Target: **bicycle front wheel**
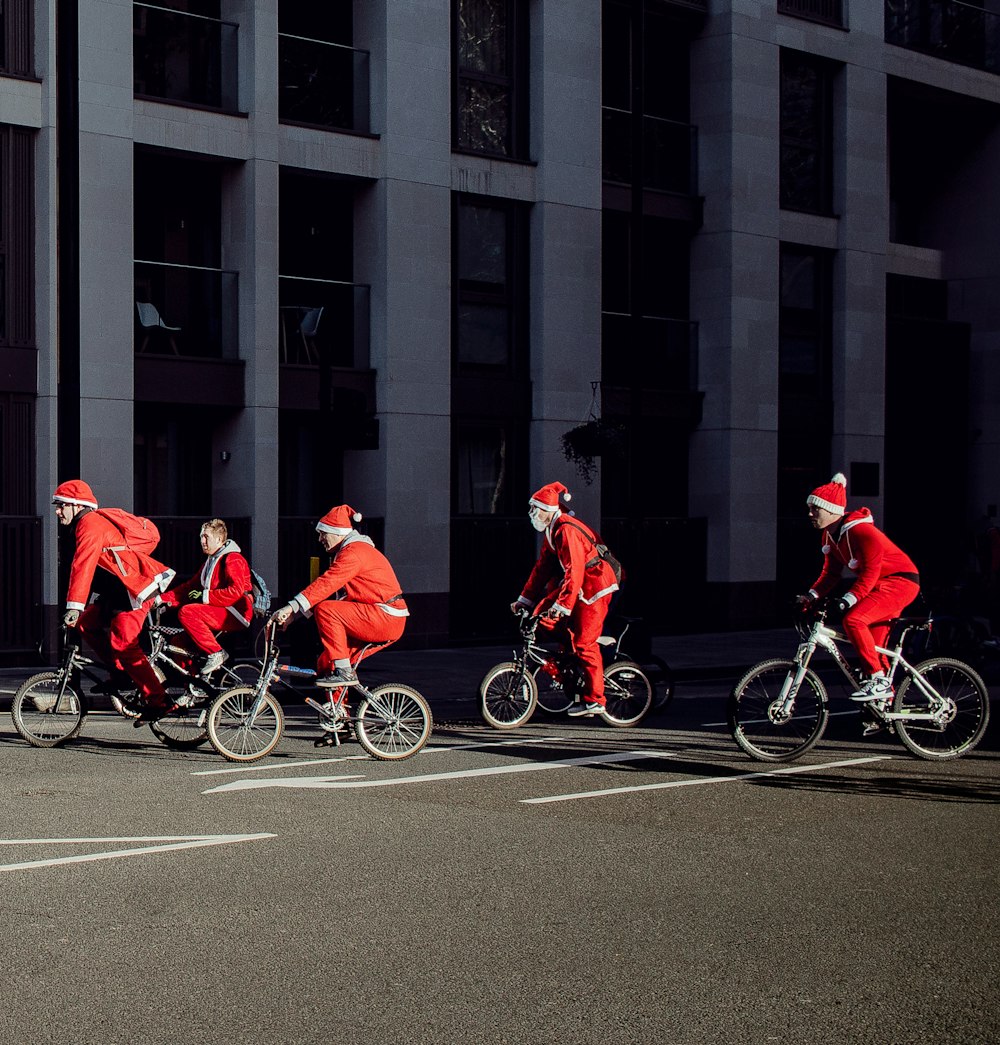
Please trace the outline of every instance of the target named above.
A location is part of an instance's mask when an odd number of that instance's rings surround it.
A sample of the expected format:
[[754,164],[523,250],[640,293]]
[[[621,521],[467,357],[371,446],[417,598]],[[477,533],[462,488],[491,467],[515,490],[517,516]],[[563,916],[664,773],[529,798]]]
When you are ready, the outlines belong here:
[[762,662],[749,671],[739,680],[730,694],[727,715],[729,728],[737,745],[753,759],[771,762],[788,761],[797,758],[813,747],[823,734],[828,720],[828,696],[823,684],[812,668],[807,668],[791,706],[786,708],[785,696],[798,668],[793,660],[776,659]]
[[911,753],[928,760],[945,760],[957,758],[972,750],[984,735],[989,719],[988,692],[981,677],[966,664],[950,658],[938,657],[919,663],[914,669],[925,683],[942,699],[943,705],[939,707],[936,700],[922,692],[909,674],[899,687],[893,702],[893,713],[904,715],[933,715],[934,719],[913,721],[904,718],[895,720],[893,724],[899,738]]
[[206,723],[209,740],[216,751],[229,761],[247,763],[263,758],[273,750],[281,738],[284,723],[281,705],[268,692],[261,698],[260,705],[251,722],[251,713],[256,702],[254,687],[236,687],[221,694],[209,707]]
[[538,690],[534,679],[515,662],[505,662],[495,666],[484,676],[479,688],[481,714],[485,721],[494,728],[501,730],[513,729],[528,721],[535,709],[538,699]]
[[537,696],[537,707],[546,713],[556,715],[565,713],[572,706],[574,699],[572,682],[568,674],[561,674],[559,679],[555,678],[540,665],[532,674]]
[[36,675],[25,681],[18,689],[12,699],[11,714],[16,731],[30,744],[37,747],[55,747],[75,737],[80,731],[86,712],[81,696],[75,688],[67,682],[64,686],[61,673],[51,672]]
[[412,756],[422,748],[431,734],[433,723],[431,709],[421,694],[407,685],[391,683],[381,685],[370,691],[370,695],[361,700],[354,721],[355,736],[362,747],[377,760],[400,760]]
[[651,683],[638,664],[627,660],[617,660],[604,671],[606,705],[600,716],[608,725],[619,727],[630,727],[636,725],[648,711],[652,704],[653,692]]

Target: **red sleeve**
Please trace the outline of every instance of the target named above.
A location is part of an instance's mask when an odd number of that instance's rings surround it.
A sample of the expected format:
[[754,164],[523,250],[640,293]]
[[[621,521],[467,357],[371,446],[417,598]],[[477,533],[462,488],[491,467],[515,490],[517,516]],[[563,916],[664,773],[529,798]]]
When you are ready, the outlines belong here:
[[591,545],[584,534],[570,524],[557,527],[553,536],[556,554],[563,571],[562,580],[554,604],[568,612],[572,610],[582,590],[586,565],[591,553]]
[[883,535],[873,526],[857,526],[852,529],[850,536],[853,552],[857,561],[856,578],[849,592],[859,600],[871,591],[882,575],[884,554],[886,550]]
[[298,604],[300,610],[307,610],[327,599],[342,588],[356,576],[361,566],[361,557],[353,552],[352,545],[340,549],[328,569],[290,601]]
[[68,609],[84,609],[91,592],[94,576],[104,544],[104,533],[105,527],[99,515],[89,512],[80,516],[76,524],[76,545],[70,571],[66,605]]
[[841,577],[843,570],[843,564],[837,555],[832,540],[829,540],[829,552],[825,553],[823,565],[820,575],[814,582],[811,588],[818,598],[822,598],[832,590]]

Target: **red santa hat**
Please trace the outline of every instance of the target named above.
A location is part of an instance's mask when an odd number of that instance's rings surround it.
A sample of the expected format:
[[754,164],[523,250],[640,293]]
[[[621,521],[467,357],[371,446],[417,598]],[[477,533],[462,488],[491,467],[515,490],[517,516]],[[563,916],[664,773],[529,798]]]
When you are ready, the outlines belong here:
[[361,513],[356,511],[348,505],[340,505],[330,509],[316,525],[316,531],[323,533],[329,533],[341,536],[349,534],[354,528],[353,523],[360,522],[363,517]]
[[571,500],[571,495],[562,483],[554,482],[544,486],[534,493],[529,500],[529,505],[535,506],[545,511],[552,511],[561,510],[564,504]]
[[846,510],[846,478],[843,473],[837,472],[829,483],[817,487],[806,499],[807,505],[815,505],[837,515],[843,515]]
[[56,505],[60,503],[88,507],[94,509],[98,509],[98,502],[89,484],[82,480],[77,479],[61,483],[54,491],[52,503]]

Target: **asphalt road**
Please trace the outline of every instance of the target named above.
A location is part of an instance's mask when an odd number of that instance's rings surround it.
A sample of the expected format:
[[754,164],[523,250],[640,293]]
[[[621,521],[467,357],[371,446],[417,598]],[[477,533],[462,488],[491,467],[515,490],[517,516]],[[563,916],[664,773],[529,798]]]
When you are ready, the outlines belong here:
[[0,878],[6,999],[0,1019],[0,1042],[33,1043],[571,1043],[995,1043],[1000,1037],[996,983],[1000,910],[997,894],[998,723],[975,754],[951,764],[916,761],[892,738],[861,741],[859,720],[843,701],[822,743],[798,763],[778,768],[746,760],[721,727],[724,685],[692,682],[666,712],[634,730],[611,730],[592,721],[538,719],[514,733],[496,733],[467,715],[444,716],[426,750],[402,764],[371,762],[353,742],[338,751],[313,749],[311,720],[294,708],[277,754],[253,767],[230,766],[209,749],[176,753],[112,714],[92,715],[78,740],[59,750],[33,750],[0,718]]

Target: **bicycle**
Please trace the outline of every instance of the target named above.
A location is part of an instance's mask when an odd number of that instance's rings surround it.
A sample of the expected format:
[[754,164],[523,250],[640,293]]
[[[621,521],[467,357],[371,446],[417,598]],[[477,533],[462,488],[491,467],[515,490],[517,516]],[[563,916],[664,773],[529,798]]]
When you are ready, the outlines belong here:
[[[348,688],[361,697],[353,713],[347,701],[348,687],[333,691],[323,704],[308,696],[304,702],[318,712],[325,735],[316,746],[340,745],[340,734],[350,729],[368,755],[380,760],[401,760],[416,754],[430,737],[433,726],[431,709],[422,695],[410,686],[397,683],[383,684],[370,689],[360,683]],[[265,626],[264,654],[258,678],[253,685],[244,685],[224,691],[210,705],[206,722],[210,743],[221,756],[232,762],[247,763],[265,757],[278,745],[284,729],[284,711],[270,690],[278,683],[293,691],[288,678],[308,679],[316,677],[315,670],[280,664],[275,622],[272,617]],[[371,643],[357,650],[351,659],[354,669],[365,656],[388,643]]]
[[[12,698],[11,713],[15,728],[21,737],[35,747],[55,747],[77,737],[90,710],[91,697],[82,690],[83,676],[102,687],[106,680],[90,669],[108,670],[100,661],[82,652],[82,636],[74,628],[65,635],[63,662],[57,669],[37,674],[23,682]],[[190,659],[191,651],[173,644],[173,637],[183,632],[183,628],[161,625],[159,606],[148,620],[149,660],[165,688],[168,700],[174,705],[168,714],[149,724],[151,731],[165,746],[180,750],[195,749],[208,739],[204,707],[226,687],[242,681],[247,665],[224,665],[210,679],[196,674],[177,661]],[[137,719],[146,707],[136,688],[109,692],[109,698],[115,710],[125,718]]]
[[[529,721],[538,706],[553,715],[568,711],[582,691],[583,679],[578,659],[571,653],[546,647],[537,637],[540,617],[525,610],[517,614],[523,648],[513,652],[513,660],[497,664],[486,673],[479,686],[480,710],[485,721],[496,729],[507,730],[519,727]],[[628,628],[627,624],[618,637],[601,636],[597,642],[609,650],[610,662],[604,671],[606,706],[599,716],[606,724],[616,727],[635,726],[651,708],[653,697],[652,685],[640,666],[622,654],[621,645]]]
[[[862,680],[846,659],[839,645],[849,642],[843,633],[826,624],[828,607],[820,606],[811,620],[799,620],[797,627],[802,640],[793,659],[769,659],[754,666],[736,683],[729,697],[727,717],[729,728],[737,745],[754,759],[771,762],[790,761],[810,750],[822,736],[829,718],[827,689],[809,663],[818,649],[830,654],[854,691]],[[889,683],[904,675],[893,696],[863,705],[872,731],[891,726],[902,743],[914,755],[931,761],[958,758],[972,750],[984,735],[989,719],[989,697],[980,675],[963,662],[947,657],[932,657],[914,666],[901,653],[908,634],[930,631],[932,624],[930,617],[900,617],[891,622],[894,639],[887,648],[876,646],[877,651],[889,660]]]

